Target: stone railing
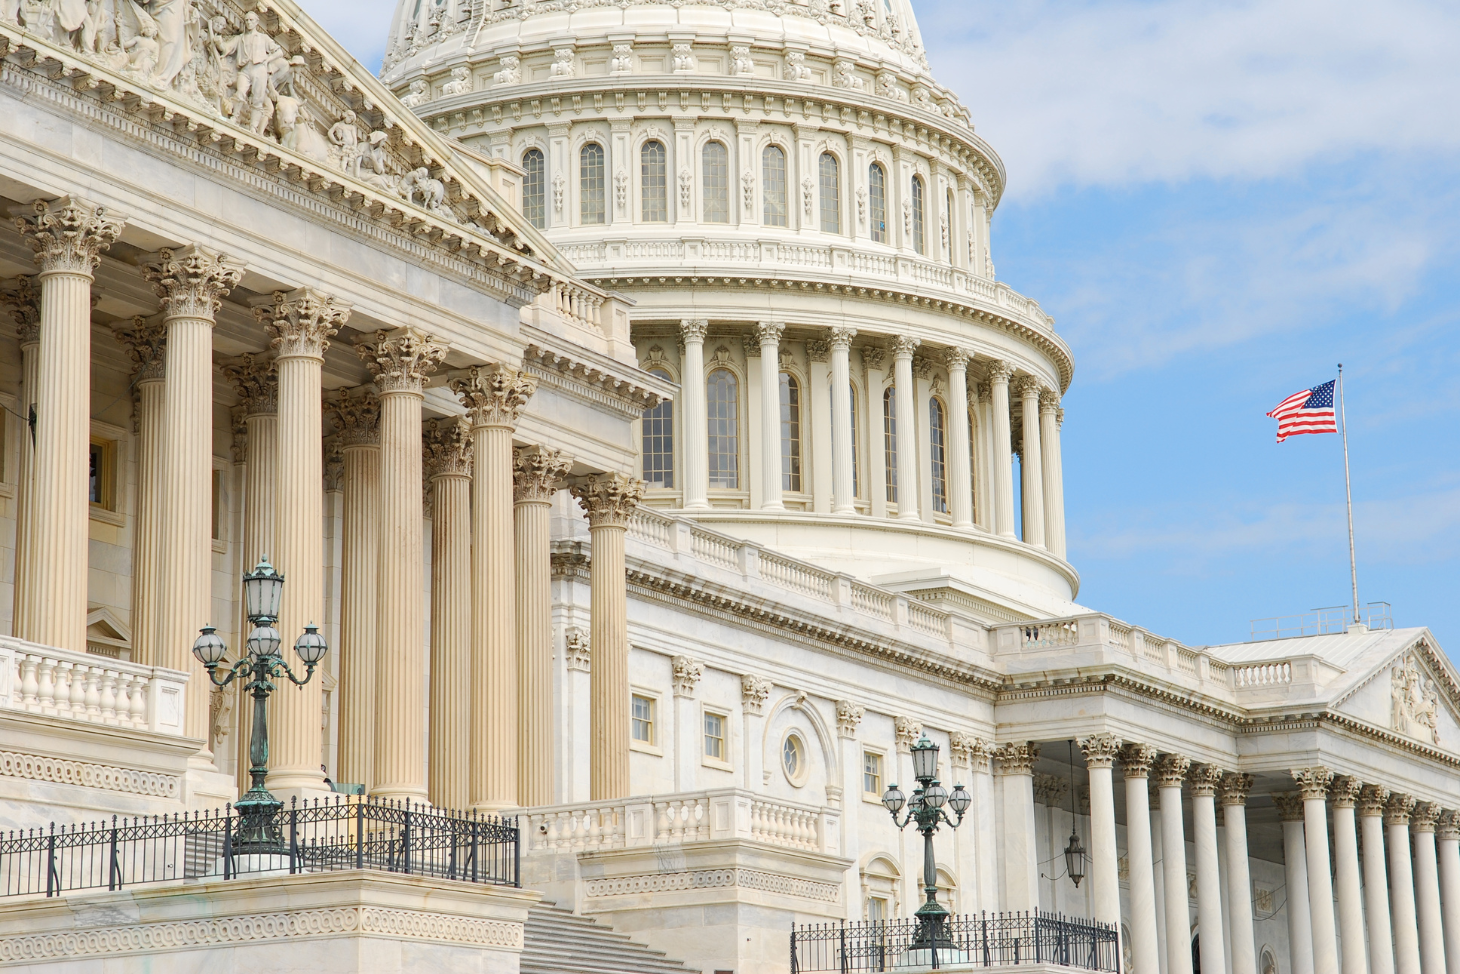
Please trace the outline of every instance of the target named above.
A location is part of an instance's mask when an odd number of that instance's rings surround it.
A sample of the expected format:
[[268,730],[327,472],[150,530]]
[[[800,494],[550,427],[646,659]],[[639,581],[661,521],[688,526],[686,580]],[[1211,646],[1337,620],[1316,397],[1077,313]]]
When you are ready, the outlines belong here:
[[520,813],[524,855],[576,853],[742,839],[787,849],[831,853],[836,852],[839,814],[836,810],[773,799],[740,789],[726,789],[532,808]]
[[179,671],[137,664],[86,653],[77,653],[44,646],[9,637],[0,637],[0,709],[115,727],[142,729],[172,736],[183,735],[186,674]]

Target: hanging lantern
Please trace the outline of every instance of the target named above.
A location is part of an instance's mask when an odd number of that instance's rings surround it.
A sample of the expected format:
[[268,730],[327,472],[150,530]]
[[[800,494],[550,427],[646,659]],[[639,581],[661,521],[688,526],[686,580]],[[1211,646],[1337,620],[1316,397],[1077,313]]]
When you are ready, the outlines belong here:
[[1068,874],[1077,888],[1085,875],[1085,859],[1086,851],[1082,844],[1076,829],[1072,826],[1072,832],[1064,853]]

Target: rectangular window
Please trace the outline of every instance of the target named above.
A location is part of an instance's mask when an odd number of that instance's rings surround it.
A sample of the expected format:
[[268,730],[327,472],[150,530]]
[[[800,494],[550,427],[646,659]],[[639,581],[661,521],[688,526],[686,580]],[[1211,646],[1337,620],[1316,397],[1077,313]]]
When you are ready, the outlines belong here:
[[645,142],[641,150],[641,178],[642,218],[644,222],[668,222],[667,198],[667,156],[664,144],[658,141]]
[[869,224],[870,239],[874,242],[886,243],[886,176],[882,167],[874,163],[869,168],[868,184]]
[[546,228],[546,191],[545,156],[541,150],[531,149],[523,155],[524,180],[523,185],[523,214],[535,228],[542,229]]
[[605,194],[605,160],[603,147],[595,143],[587,143],[580,152],[580,209],[581,223],[585,225],[602,224],[606,223]]
[[948,513],[946,438],[944,413],[941,402],[934,398],[929,400],[930,432],[931,475],[934,510],[938,513]]
[[707,397],[709,484],[711,488],[738,489],[738,382],[736,376],[727,369],[716,369],[707,379]]
[[880,798],[883,792],[882,778],[883,774],[883,757],[880,753],[864,751],[863,756],[863,777],[864,793]]
[[726,761],[725,725],[726,721],[723,715],[706,712],[704,716],[704,757],[719,761]]
[[867,904],[867,920],[873,922],[882,922],[887,920],[889,915],[888,900],[882,897],[869,897]]
[[702,151],[704,223],[728,223],[730,219],[729,201],[728,150],[724,143],[713,141],[707,143]]
[[[674,488],[673,448],[673,401],[666,399],[656,406],[644,410],[642,417],[642,477],[649,486],[661,488]],[[666,379],[670,378],[668,373],[661,369],[653,369],[650,374]]]
[[895,390],[890,386],[885,392],[883,397],[884,411],[884,459],[886,467],[886,502],[897,503],[897,462],[896,403]]
[[799,386],[797,379],[782,371],[780,379],[781,440],[783,476],[782,490],[789,492],[800,492],[802,488]]
[[787,182],[787,163],[784,151],[777,146],[772,145],[765,148],[763,155],[762,191],[763,195],[763,222],[765,226],[788,227]]
[[821,155],[819,162],[820,204],[820,227],[823,232],[840,233],[840,211],[839,170],[837,158],[828,152]]
[[109,440],[93,438],[90,443],[88,492],[90,503],[107,511],[116,511],[116,444]]
[[655,744],[655,699],[635,693],[632,697],[631,720],[631,736],[632,740],[651,745]]

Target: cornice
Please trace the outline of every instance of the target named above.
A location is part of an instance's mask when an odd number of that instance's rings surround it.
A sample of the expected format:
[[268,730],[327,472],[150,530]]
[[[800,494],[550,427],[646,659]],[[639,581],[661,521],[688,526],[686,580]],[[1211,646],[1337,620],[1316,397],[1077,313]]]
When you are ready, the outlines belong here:
[[[651,386],[652,378],[644,373],[645,384],[641,384],[601,365],[588,362],[542,344],[528,344],[523,353],[523,370],[537,378],[546,386],[558,389],[576,397],[609,408],[626,419],[639,419],[643,411],[670,397],[667,390]],[[633,366],[621,365],[623,371],[639,371]]]

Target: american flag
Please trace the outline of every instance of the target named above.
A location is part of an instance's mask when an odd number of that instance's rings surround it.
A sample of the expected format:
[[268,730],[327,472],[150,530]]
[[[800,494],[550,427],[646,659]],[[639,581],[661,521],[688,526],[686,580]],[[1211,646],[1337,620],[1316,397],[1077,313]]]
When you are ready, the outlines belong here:
[[1317,386],[1294,393],[1265,415],[1278,420],[1277,442],[1281,443],[1290,436],[1302,434],[1333,433],[1338,432],[1335,414],[1334,397],[1335,379]]

